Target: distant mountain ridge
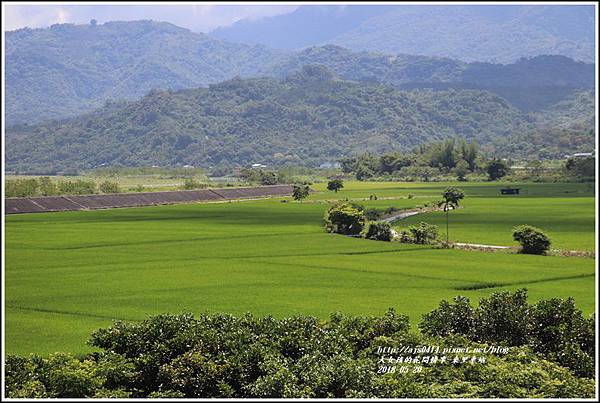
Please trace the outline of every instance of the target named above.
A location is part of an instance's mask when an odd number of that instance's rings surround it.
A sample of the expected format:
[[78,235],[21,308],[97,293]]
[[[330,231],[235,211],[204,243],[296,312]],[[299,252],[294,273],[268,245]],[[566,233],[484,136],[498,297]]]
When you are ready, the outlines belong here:
[[515,106],[526,112],[544,109],[582,89],[590,90],[595,88],[595,65],[578,62],[564,56],[552,56],[544,55],[531,58],[523,58],[511,64],[467,63],[453,59],[406,55],[390,55],[377,52],[356,52],[334,45],[328,45],[319,47],[311,47],[279,59],[276,63],[269,66],[269,70],[261,70],[265,75],[283,77],[301,69],[304,64],[323,64],[345,79],[390,84],[403,89],[431,88],[444,90],[451,89],[477,89],[490,91],[502,96]]
[[[48,122],[33,126],[12,127],[6,134],[6,168],[12,170],[54,170],[94,168],[101,165],[150,166],[192,165],[196,166],[243,165],[259,162],[271,165],[291,164],[312,166],[344,156],[366,151],[381,152],[409,149],[423,143],[457,136],[478,140],[487,151],[503,152],[498,146],[504,139],[517,133],[524,136],[537,130],[537,118],[523,113],[495,94],[481,90],[405,91],[378,84],[342,80],[324,66],[308,66],[284,79],[232,79],[209,87],[176,91],[154,91],[138,101],[110,104],[91,113],[60,122]],[[595,141],[592,131],[586,131],[571,144],[562,143],[549,150],[535,150],[555,154],[564,152],[559,148],[586,148]],[[510,157],[532,154],[525,144]]]
[[264,47],[229,43],[167,23],[148,21],[110,22],[100,25],[57,24],[47,29],[23,29],[6,33],[6,115],[8,124],[72,116],[89,111],[100,106],[108,100],[141,98],[153,89],[180,89],[201,86],[222,81],[237,75],[246,76],[255,74],[261,67],[281,53]]
[[322,64],[344,79],[380,83],[406,89],[423,88],[442,89],[483,89],[499,94],[523,111],[541,110],[565,99],[577,91],[594,89],[594,65],[577,62],[563,56],[540,56],[505,65],[482,63],[466,63],[455,59],[362,51],[356,52],[334,45],[312,47],[296,52],[272,50],[263,46],[230,43],[169,24],[149,21],[111,22],[100,25],[57,24],[47,29],[24,29],[6,33],[6,125],[26,123],[32,124],[49,119],[61,119],[92,111],[110,101],[139,99],[154,89],[181,89],[205,86],[235,77],[285,77],[309,64]]
[[[467,61],[511,63],[522,57],[530,57],[547,54],[556,54],[587,62],[593,62],[595,57],[595,10],[593,5],[447,5],[305,5],[288,14],[253,20],[242,20],[230,26],[214,30],[211,34],[230,41],[259,44],[282,49],[294,49],[327,44],[336,44],[356,51],[367,50],[393,54],[399,53],[438,57],[447,57]],[[315,26],[327,27],[316,34],[311,34]]]

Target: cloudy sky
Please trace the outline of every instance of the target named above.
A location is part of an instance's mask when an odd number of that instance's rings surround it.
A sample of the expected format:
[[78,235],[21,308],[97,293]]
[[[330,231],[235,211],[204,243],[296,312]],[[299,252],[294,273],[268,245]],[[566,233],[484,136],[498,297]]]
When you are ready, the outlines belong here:
[[82,4],[78,5],[57,2],[52,4],[3,3],[3,24],[4,30],[13,30],[26,27],[33,28],[46,27],[56,23],[67,23],[84,24],[95,18],[100,24],[108,21],[149,19],[170,22],[197,32],[207,32],[217,27],[229,25],[241,19],[277,15],[293,11],[298,6],[292,5],[262,4],[226,4],[186,3],[163,5],[155,3],[128,5],[123,4],[117,5],[113,4],[97,5]]

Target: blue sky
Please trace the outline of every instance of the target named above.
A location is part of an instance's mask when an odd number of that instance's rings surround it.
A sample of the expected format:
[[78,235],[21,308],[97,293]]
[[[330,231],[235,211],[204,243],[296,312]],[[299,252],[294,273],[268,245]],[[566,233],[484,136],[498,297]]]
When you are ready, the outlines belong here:
[[290,5],[268,4],[227,4],[185,3],[164,5],[153,3],[148,4],[122,5],[111,4],[97,5],[77,5],[65,3],[47,4],[40,5],[3,3],[4,30],[13,30],[26,27],[33,28],[46,27],[56,23],[67,23],[84,24],[95,18],[100,23],[118,20],[135,20],[148,19],[170,22],[197,32],[207,32],[217,27],[229,25],[241,19],[277,15],[293,11],[298,6]]

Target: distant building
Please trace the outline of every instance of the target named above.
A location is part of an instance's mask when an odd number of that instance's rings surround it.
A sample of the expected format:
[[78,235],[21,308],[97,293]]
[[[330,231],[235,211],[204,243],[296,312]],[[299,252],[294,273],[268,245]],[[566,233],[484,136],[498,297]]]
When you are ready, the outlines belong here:
[[337,162],[326,162],[319,165],[319,168],[323,169],[334,168],[340,168],[341,166],[341,164]]
[[255,163],[251,165],[251,168],[255,169],[256,168],[266,168],[266,165],[258,163]]

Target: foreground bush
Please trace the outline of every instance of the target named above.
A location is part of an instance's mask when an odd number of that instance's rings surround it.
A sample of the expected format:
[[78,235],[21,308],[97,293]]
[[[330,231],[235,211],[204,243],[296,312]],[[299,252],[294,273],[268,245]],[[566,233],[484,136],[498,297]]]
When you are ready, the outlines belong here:
[[419,327],[423,333],[432,336],[464,335],[473,341],[489,343],[501,343],[511,346],[527,345],[546,358],[570,369],[579,376],[592,377],[594,373],[595,354],[594,333],[594,318],[584,318],[582,312],[575,307],[574,300],[570,298],[566,300],[558,299],[544,300],[532,305],[527,302],[527,293],[524,288],[512,293],[507,291],[495,293],[488,298],[482,298],[478,306],[474,308],[466,297],[456,297],[453,304],[443,300],[437,309],[425,315]]
[[[385,373],[381,368],[402,365],[386,363],[384,359],[404,354],[383,354],[379,348],[437,346],[441,349],[459,347],[483,348],[487,347],[461,335],[429,336],[409,333],[409,319],[390,310],[380,317],[333,314],[327,322],[306,315],[279,319],[270,317],[258,318],[248,314],[238,317],[220,314],[205,314],[195,318],[191,315],[160,315],[135,324],[116,322],[112,327],[99,330],[92,335],[90,344],[103,350],[78,359],[68,354],[54,354],[44,358],[33,355],[26,357],[8,356],[6,362],[6,392],[9,397],[65,398],[70,397],[222,397],[250,398],[267,397],[359,398],[378,397],[386,398],[490,397],[594,397],[594,382],[590,379],[578,378],[567,369],[545,359],[526,346],[513,348],[505,355],[488,354],[484,363],[451,364],[453,354],[448,355],[449,362],[441,364],[407,364],[408,372],[393,371]],[[455,324],[453,329],[463,331],[463,324]],[[550,311],[542,308],[540,315]]]
[[524,225],[513,228],[513,239],[521,244],[521,252],[528,254],[544,254],[550,249],[551,242],[547,235],[540,229],[532,226]]

